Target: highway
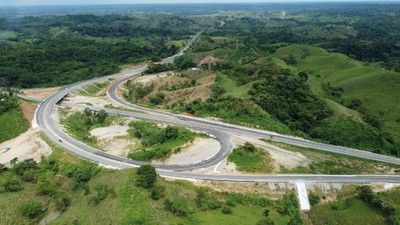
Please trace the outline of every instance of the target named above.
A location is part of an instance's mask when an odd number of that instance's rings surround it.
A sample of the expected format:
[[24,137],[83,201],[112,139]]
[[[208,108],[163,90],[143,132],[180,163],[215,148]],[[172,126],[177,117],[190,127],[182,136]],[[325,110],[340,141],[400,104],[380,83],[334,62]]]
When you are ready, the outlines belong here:
[[[211,129],[221,130],[233,134],[250,135],[275,141],[303,147],[310,148],[333,153],[352,156],[382,162],[400,165],[400,158],[384,155],[374,153],[357,149],[327,144],[291,136],[283,135],[272,132],[235,125],[225,123],[221,122],[186,116],[142,107],[128,102],[117,95],[116,92],[119,86],[138,75],[139,74],[133,74],[113,84],[108,91],[108,96],[120,104],[133,109],[143,111],[154,116],[148,120],[156,121],[164,117],[172,118],[173,117],[184,122],[180,125],[192,128],[203,126],[207,126]],[[128,116],[134,117],[134,115],[130,115]]]
[[[233,133],[249,135],[265,138],[296,145],[365,158],[385,162],[400,164],[400,159],[388,156],[379,155],[364,151],[324,144],[294,137],[286,136],[266,131],[254,129],[223,123],[196,118],[187,117],[145,108],[128,103],[118,97],[115,93],[116,88],[122,83],[127,80],[142,73],[147,67],[141,67],[113,75],[97,78],[71,85],[50,96],[40,103],[36,113],[37,122],[43,133],[53,142],[64,149],[74,154],[91,161],[108,166],[121,169],[135,167],[145,164],[144,162],[139,162],[111,155],[87,145],[70,137],[70,136],[63,132],[59,125],[54,120],[54,116],[55,106],[62,101],[65,96],[69,93],[91,84],[113,78],[128,76],[122,80],[114,84],[108,93],[110,97],[122,104],[146,112],[141,113],[123,110],[84,106],[80,106],[86,108],[88,107],[93,110],[105,110],[110,114],[133,117],[138,119],[172,124],[186,127],[208,133],[216,137],[221,144],[221,149],[216,155],[199,163],[188,165],[155,165],[159,174],[163,176],[184,179],[247,182],[292,182],[299,181],[306,182],[335,183],[368,183],[373,182],[400,183],[400,176],[335,176],[313,175],[264,175],[256,176],[209,175],[184,172],[215,165],[225,158],[230,152],[232,148],[230,137]],[[201,33],[195,35],[190,43],[183,51],[176,55],[168,58],[163,63],[172,62],[176,57],[183,54],[185,49],[192,45]]]

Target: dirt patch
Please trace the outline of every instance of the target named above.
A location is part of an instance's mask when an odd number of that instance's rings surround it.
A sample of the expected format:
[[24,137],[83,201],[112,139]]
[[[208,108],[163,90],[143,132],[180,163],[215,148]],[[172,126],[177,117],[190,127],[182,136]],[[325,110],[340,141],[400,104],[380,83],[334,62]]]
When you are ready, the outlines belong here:
[[100,97],[94,97],[77,95],[72,93],[69,93],[67,97],[64,101],[67,103],[78,104],[92,106],[101,106],[103,107],[112,103],[106,96]]
[[147,75],[136,78],[134,78],[134,83],[139,83],[144,85],[155,81],[163,78],[171,76],[175,76],[175,73],[173,72],[162,72],[164,73],[160,73],[151,75]]
[[123,157],[127,157],[131,150],[133,148],[136,146],[136,142],[131,138],[129,138],[128,131],[130,126],[124,125],[125,126],[115,125],[111,125],[113,126],[97,128],[90,131],[90,134],[98,139],[97,143],[100,148],[106,151],[110,154]]
[[49,88],[31,89],[26,89],[22,90],[23,94],[28,96],[31,97],[44,99],[51,95],[52,94],[58,91],[59,91],[60,88],[56,87],[52,87],[54,88]]
[[34,116],[37,106],[36,104],[24,101],[20,101],[19,104],[19,105],[23,113],[25,119],[27,119],[30,123],[30,128],[32,125],[32,121],[34,117]]
[[182,148],[181,152],[174,154],[169,158],[163,161],[153,161],[154,163],[161,164],[169,165],[180,164],[191,164],[200,162],[212,157],[217,154],[220,149],[220,144],[217,140],[209,138],[197,138],[192,141]]
[[306,166],[312,161],[302,154],[298,152],[289,151],[273,145],[252,137],[239,136],[235,135],[233,138],[235,146],[236,147],[240,146],[247,142],[251,143],[258,147],[265,149],[270,155],[273,161],[274,171],[279,173],[280,167],[284,167],[288,169],[292,169],[301,166]]
[[210,70],[211,68],[211,66],[215,64],[217,62],[221,60],[217,58],[215,58],[212,56],[208,56],[206,57],[202,60],[200,61],[199,66],[207,65]]
[[6,152],[0,152],[0,163],[10,167],[10,161],[15,158],[18,158],[19,161],[22,161],[26,159],[33,159],[38,162],[40,161],[42,156],[46,157],[50,155],[52,151],[46,142],[42,140],[37,130],[29,129],[28,131],[13,139],[5,142],[0,145],[1,151],[5,147],[11,147],[10,151]]

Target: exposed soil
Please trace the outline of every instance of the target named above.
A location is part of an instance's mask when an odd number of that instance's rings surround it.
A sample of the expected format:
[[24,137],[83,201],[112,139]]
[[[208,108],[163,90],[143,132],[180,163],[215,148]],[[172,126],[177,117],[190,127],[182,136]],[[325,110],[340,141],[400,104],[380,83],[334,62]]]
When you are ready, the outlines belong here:
[[70,93],[64,101],[68,103],[86,105],[100,106],[103,107],[112,103],[106,96],[100,97],[83,96]]
[[[160,73],[159,74],[143,76],[135,79],[134,82],[146,85],[154,84],[154,90],[141,100],[145,102],[148,102],[150,98],[156,95],[161,92],[165,94],[165,98],[164,105],[170,105],[179,101],[182,100],[187,103],[192,102],[197,99],[204,101],[209,98],[212,92],[211,87],[215,82],[215,75],[203,75],[199,73],[191,72],[195,74],[190,74],[190,78],[186,77],[178,76],[180,75],[170,72]],[[196,84],[192,87],[183,88],[175,90],[169,89],[175,85],[181,85],[191,81],[192,79],[196,79]]]
[[90,134],[98,139],[97,145],[102,149],[113,155],[124,157],[127,157],[131,150],[133,148],[136,146],[136,142],[131,138],[128,137],[129,126],[125,125],[124,126],[116,125],[111,125],[113,126],[97,128],[90,131]]
[[52,151],[46,142],[40,138],[39,131],[30,129],[28,131],[13,139],[0,144],[1,151],[5,146],[11,147],[10,151],[6,152],[0,152],[0,163],[10,167],[10,160],[15,159],[13,158],[18,158],[18,161],[22,161],[26,159],[33,159],[38,162],[40,161],[42,156],[46,157],[50,155]]
[[273,161],[274,171],[279,173],[280,168],[283,167],[290,169],[295,168],[299,166],[306,166],[312,161],[302,154],[298,152],[289,151],[273,145],[252,137],[239,136],[235,135],[233,138],[234,143],[236,147],[240,146],[247,142],[251,143],[258,147],[265,149],[270,155]]
[[34,116],[37,106],[36,104],[24,101],[20,101],[19,104],[19,105],[23,113],[25,119],[27,119],[30,123],[30,128],[32,125],[32,121],[34,117]]
[[26,89],[22,90],[23,94],[32,97],[39,98],[43,99],[46,98],[52,94],[58,91],[60,89],[57,87],[52,87],[54,88],[49,88],[31,89]]
[[188,143],[182,148],[181,152],[174,154],[166,160],[162,161],[152,161],[155,163],[168,165],[181,164],[191,164],[200,162],[212,157],[217,154],[220,149],[220,144],[217,140],[209,138],[195,138],[192,143]]

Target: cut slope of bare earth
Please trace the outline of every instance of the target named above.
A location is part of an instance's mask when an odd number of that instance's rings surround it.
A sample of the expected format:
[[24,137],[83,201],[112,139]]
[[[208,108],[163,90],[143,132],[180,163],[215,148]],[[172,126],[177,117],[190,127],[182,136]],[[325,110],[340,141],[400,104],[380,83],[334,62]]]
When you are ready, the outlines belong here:
[[127,157],[130,151],[136,146],[136,142],[131,138],[130,139],[128,134],[129,126],[126,125],[124,126],[117,125],[113,125],[113,126],[97,128],[90,131],[90,134],[98,139],[97,143],[101,149],[105,150],[110,154],[123,157]]
[[217,154],[220,149],[220,144],[217,140],[209,138],[197,138],[190,143],[188,143],[182,148],[181,152],[174,154],[170,157],[163,161],[153,161],[153,163],[169,165],[184,164],[191,164],[200,162],[210,158],[216,154]]
[[58,91],[60,89],[57,87],[52,87],[54,88],[49,88],[31,89],[26,89],[22,90],[23,94],[28,96],[31,97],[44,99],[51,95],[52,94]]
[[[2,150],[6,147],[10,147],[10,150],[7,152],[0,152],[0,163],[10,167],[10,161],[15,158],[18,158],[19,161],[22,161],[26,159],[33,159],[38,162],[40,161],[42,156],[47,156],[51,154],[51,149],[44,140],[43,141],[39,134],[39,130],[29,128],[26,132],[13,139],[7,141],[0,144],[0,149]],[[24,117],[30,122],[31,127],[32,123],[37,105],[29,102],[24,101],[20,101],[20,107],[23,112]]]

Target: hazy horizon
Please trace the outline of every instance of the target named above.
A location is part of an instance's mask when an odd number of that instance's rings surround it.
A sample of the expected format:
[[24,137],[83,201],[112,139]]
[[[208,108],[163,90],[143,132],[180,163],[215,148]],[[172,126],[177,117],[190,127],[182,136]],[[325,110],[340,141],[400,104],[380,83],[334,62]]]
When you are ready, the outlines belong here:
[[334,3],[332,2],[345,3],[383,3],[400,2],[400,0],[383,1],[375,0],[377,1],[354,0],[253,0],[249,1],[241,0],[216,0],[218,1],[210,0],[196,0],[192,1],[188,0],[138,0],[97,0],[93,1],[89,0],[38,0],[33,2],[32,0],[14,0],[7,2],[0,2],[0,6],[24,6],[47,5],[107,5],[130,4],[191,4],[189,3],[197,4],[202,3],[206,4],[219,3],[326,3]]

